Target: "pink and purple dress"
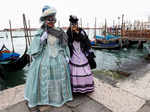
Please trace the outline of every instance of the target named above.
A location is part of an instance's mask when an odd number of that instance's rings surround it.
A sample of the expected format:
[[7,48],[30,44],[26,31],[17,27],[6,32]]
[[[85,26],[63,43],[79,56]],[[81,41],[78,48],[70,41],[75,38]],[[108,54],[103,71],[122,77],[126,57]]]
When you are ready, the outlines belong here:
[[72,92],[75,93],[86,93],[94,91],[94,86],[93,75],[91,71],[91,69],[88,63],[88,61],[85,55],[82,51],[80,46],[80,42],[74,41],[73,44],[74,49],[73,54],[70,61],[71,78]]

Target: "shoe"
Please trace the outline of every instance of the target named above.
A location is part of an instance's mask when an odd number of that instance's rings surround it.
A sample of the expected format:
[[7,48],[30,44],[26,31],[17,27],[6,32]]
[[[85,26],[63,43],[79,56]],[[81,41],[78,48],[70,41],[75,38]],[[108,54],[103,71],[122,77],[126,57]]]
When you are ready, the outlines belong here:
[[30,111],[33,112],[42,112],[38,109],[36,110]]
[[41,112],[38,107],[33,107],[35,108],[31,108],[30,111],[33,112]]
[[38,107],[40,111],[41,112],[47,112],[52,109],[52,107],[48,105],[40,105],[42,106],[38,106]]

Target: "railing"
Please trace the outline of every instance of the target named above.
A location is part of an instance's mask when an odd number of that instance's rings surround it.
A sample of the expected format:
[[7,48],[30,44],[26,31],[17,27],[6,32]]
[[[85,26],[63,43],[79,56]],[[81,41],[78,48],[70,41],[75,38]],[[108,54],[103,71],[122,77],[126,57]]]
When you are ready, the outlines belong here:
[[134,37],[137,38],[135,37],[146,38],[150,38],[150,30],[125,30],[124,32],[124,36],[130,37]]

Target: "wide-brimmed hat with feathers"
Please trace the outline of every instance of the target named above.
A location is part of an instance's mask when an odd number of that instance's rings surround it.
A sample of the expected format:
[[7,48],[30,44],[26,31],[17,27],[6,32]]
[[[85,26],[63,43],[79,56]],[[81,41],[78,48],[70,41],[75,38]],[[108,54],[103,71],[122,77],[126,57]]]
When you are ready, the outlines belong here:
[[54,7],[51,7],[47,5],[45,5],[42,9],[42,14],[40,18],[41,21],[44,21],[46,17],[51,16],[55,16],[57,11],[56,10]]

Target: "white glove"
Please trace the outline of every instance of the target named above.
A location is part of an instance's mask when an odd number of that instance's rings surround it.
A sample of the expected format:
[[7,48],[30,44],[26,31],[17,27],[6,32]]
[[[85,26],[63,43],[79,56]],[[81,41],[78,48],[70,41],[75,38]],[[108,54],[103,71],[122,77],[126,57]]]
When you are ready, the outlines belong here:
[[44,32],[40,39],[40,43],[43,43],[44,40],[47,39],[48,35],[47,32]]
[[67,64],[68,62],[69,64],[69,60],[70,61],[68,57],[66,57]]

